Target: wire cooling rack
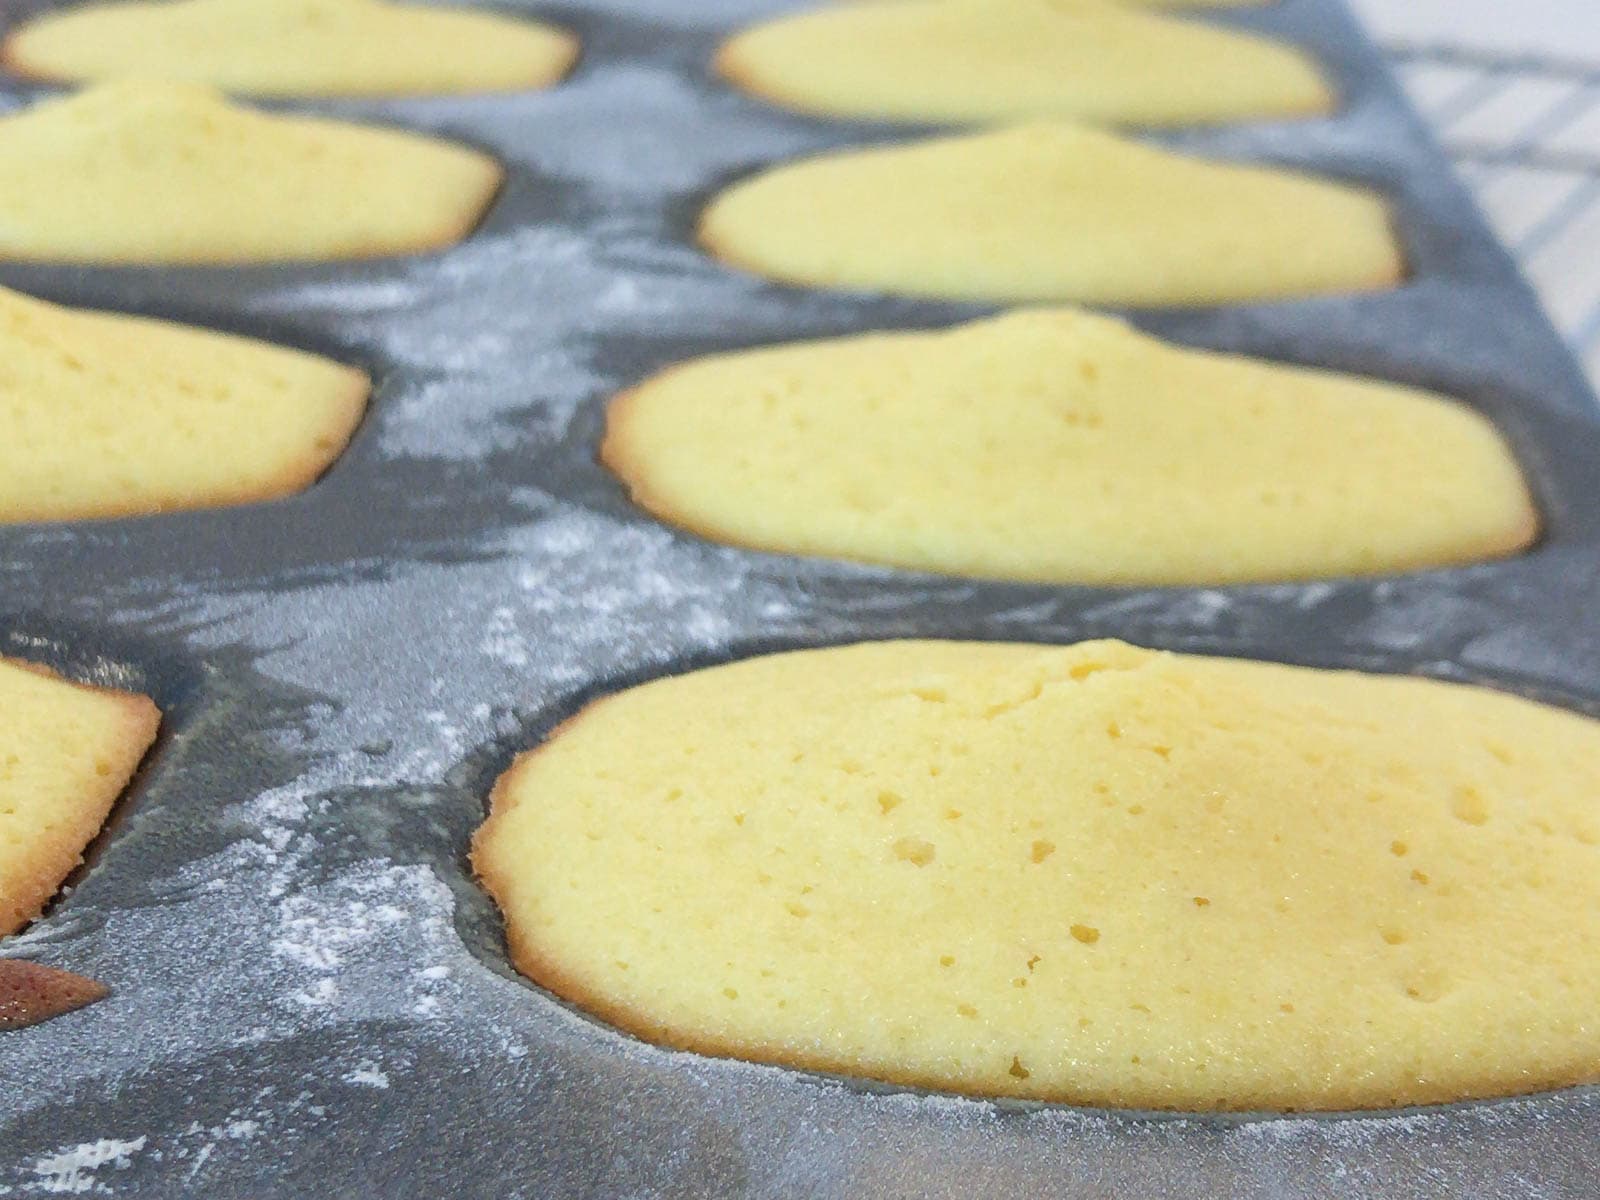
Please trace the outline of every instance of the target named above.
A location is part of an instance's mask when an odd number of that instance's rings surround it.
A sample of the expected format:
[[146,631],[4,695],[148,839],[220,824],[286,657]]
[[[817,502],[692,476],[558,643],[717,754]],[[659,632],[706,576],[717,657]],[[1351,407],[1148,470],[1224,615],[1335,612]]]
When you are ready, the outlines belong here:
[[1520,260],[1553,320],[1581,358],[1592,381],[1600,384],[1600,231],[1600,62],[1564,61],[1542,55],[1515,55],[1407,40],[1386,46],[1406,90],[1433,126],[1499,234]]

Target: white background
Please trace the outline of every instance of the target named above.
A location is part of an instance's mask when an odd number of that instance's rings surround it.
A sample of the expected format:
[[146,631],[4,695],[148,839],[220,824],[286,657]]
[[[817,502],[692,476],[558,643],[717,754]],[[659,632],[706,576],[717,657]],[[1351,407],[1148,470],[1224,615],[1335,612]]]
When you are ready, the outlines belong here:
[[1600,0],[1351,0],[1391,59],[1402,83],[1445,147],[1505,244],[1515,253],[1552,318],[1587,367],[1592,381],[1600,382]]
[[1600,63],[1600,0],[1351,0],[1373,30],[1387,40],[1426,45],[1449,45],[1510,55],[1532,54],[1588,63]]

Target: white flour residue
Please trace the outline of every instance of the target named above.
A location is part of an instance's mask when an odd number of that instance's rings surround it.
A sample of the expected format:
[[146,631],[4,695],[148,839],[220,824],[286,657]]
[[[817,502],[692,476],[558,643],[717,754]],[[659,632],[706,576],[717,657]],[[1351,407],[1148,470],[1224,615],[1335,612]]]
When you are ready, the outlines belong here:
[[349,1085],[386,1090],[390,1087],[389,1075],[382,1070],[376,1062],[364,1059],[355,1069],[342,1075],[341,1080]]
[[609,205],[627,197],[691,191],[732,169],[787,159],[824,143],[816,131],[755,104],[733,102],[708,104],[702,90],[690,86],[677,70],[638,62],[598,64],[592,72],[544,98],[536,113],[504,141],[509,156],[525,159],[548,175],[595,190],[598,200]]
[[517,632],[514,612],[509,606],[497,606],[489,615],[479,649],[488,656],[513,667],[527,666],[529,660],[529,649],[526,640]]
[[[442,958],[464,953],[450,923],[454,902],[449,890],[426,868],[368,863],[325,885],[285,898],[277,908],[277,930],[271,941],[271,954],[311,974],[311,983],[290,997],[299,1006],[316,1007],[337,1004],[344,1010],[369,1004],[377,993],[407,1004],[410,1012],[436,1010],[440,997],[452,992],[449,970],[425,975],[412,967],[418,955],[431,952]],[[386,979],[383,988],[373,988],[374,976]]]
[[[433,783],[477,749],[520,727],[519,713],[536,713],[560,698],[564,684],[717,647],[733,636],[741,623],[734,613],[752,605],[776,623],[793,617],[793,601],[782,585],[753,578],[747,555],[688,544],[660,526],[622,522],[590,510],[570,509],[500,535],[501,558],[479,564],[401,564],[388,578],[198,603],[184,616],[200,645],[263,645],[256,669],[277,681],[312,692],[359,690],[313,725],[305,748],[329,756],[317,773],[286,791],[245,801],[256,844],[283,854],[291,836],[304,830],[307,812],[297,806],[308,788]],[[350,748],[392,743],[392,751],[375,757]],[[359,679],[329,665],[361,661]],[[626,580],[618,577],[618,562],[629,564]],[[276,631],[295,630],[287,641]]]
[[[219,1125],[209,1126],[193,1123],[179,1137],[175,1157],[181,1160],[187,1158],[189,1165],[186,1178],[191,1181],[205,1168],[219,1148],[231,1142],[247,1142],[259,1135],[262,1127],[259,1121],[247,1119],[234,1119]],[[199,1141],[198,1147],[192,1149],[187,1145],[191,1141]]]
[[[184,921],[174,922],[171,903],[110,913],[103,934],[103,957],[97,973],[114,987],[94,1023],[60,1028],[57,1043],[8,1043],[6,1071],[22,1078],[46,1078],[64,1056],[91,1063],[108,1076],[125,1076],[192,1055],[214,1027],[245,1032],[252,1041],[290,1038],[311,1028],[416,1014],[419,1005],[454,1011],[473,962],[453,927],[455,900],[450,890],[429,867],[370,860],[349,865],[321,884],[307,885],[304,873],[289,895],[271,895],[258,864],[232,862],[226,879],[186,897]],[[101,1174],[141,1147],[107,1138],[52,1154],[38,1161],[34,1171],[59,1191],[90,1190]],[[283,1102],[274,1100],[258,1112],[239,1112],[216,1126],[219,1137],[242,1138]],[[2,1097],[25,1110],[53,1098],[46,1089],[28,1089]],[[148,1137],[167,1145],[177,1133],[150,1129]],[[0,1187],[9,1179],[0,1161]]]
[[372,417],[379,451],[387,457],[470,461],[559,437],[580,407],[633,383],[600,366],[604,348],[633,340],[704,336],[737,316],[737,325],[792,335],[796,314],[849,305],[840,297],[785,297],[751,276],[715,262],[693,242],[688,205],[705,184],[741,169],[820,150],[830,144],[830,134],[754,103],[725,96],[713,104],[673,66],[633,62],[596,62],[562,88],[528,97],[484,101],[483,143],[509,163],[513,175],[503,202],[508,213],[550,194],[540,218],[507,229],[495,220],[450,252],[388,263],[377,277],[298,282],[266,291],[251,302],[251,311],[339,329],[352,340],[370,345],[390,370]]
[[1131,619],[1147,619],[1150,614],[1159,614],[1166,623],[1190,629],[1206,630],[1214,628],[1228,618],[1236,607],[1237,599],[1233,593],[1212,589],[1204,589],[1182,594],[1176,597],[1158,592],[1140,592],[1110,600],[1085,610],[1082,617],[1085,622],[1111,623]]
[[[1019,636],[1068,633],[1076,622],[1206,637],[1342,604],[1347,586],[1132,593],[1101,604],[1067,592],[913,580],[886,569],[794,562],[706,545],[601,501],[592,443],[603,402],[646,372],[715,349],[947,317],[943,308],[769,285],[713,260],[694,244],[694,206],[737,172],[847,141],[860,132],[783,113],[715,82],[705,70],[720,30],[804,4],[800,0],[575,0],[564,11],[618,17],[620,26],[564,86],[537,93],[367,105],[373,118],[472,140],[508,164],[508,186],[483,229],[455,248],[414,258],[227,274],[174,298],[181,312],[226,315],[242,331],[301,328],[308,344],[347,348],[382,371],[368,426],[326,489],[275,508],[194,518],[196,530],[264,527],[281,538],[293,575],[263,583],[252,578],[248,536],[232,558],[142,561],[144,573],[62,600],[64,629],[126,629],[145,652],[205,674],[192,702],[91,883],[15,949],[40,950],[107,980],[114,995],[89,1011],[6,1042],[6,1078],[69,1080],[80,1100],[69,1112],[61,1089],[0,1087],[0,1117],[33,1141],[0,1163],[0,1192],[83,1194],[139,1185],[163,1194],[270,1191],[275,1163],[312,1163],[329,1178],[344,1165],[304,1154],[334,1132],[354,1141],[450,1103],[479,1129],[512,1130],[523,1150],[567,1149],[602,1181],[551,1170],[556,1181],[609,1195],[671,1195],[671,1183],[704,1184],[708,1163],[757,1193],[1048,1194],[1069,1180],[1090,1191],[1132,1177],[1150,1194],[1186,1194],[1166,1182],[1247,1178],[1252,1197],[1319,1180],[1341,1196],[1423,1194],[1362,1176],[1398,1137],[1439,1154],[1515,1141],[1539,1120],[1582,1132],[1595,1118],[1577,1098],[1538,1101],[1504,1120],[1469,1111],[1429,1120],[1280,1121],[1221,1128],[1060,1109],[1020,1112],[956,1097],[872,1093],[788,1071],[662,1050],[620,1035],[509,975],[488,899],[473,892],[460,856],[493,770],[582,694],[758,644],[933,632],[964,621]],[[1374,131],[1370,109],[1317,126],[1203,133],[1222,148],[1345,150]],[[1389,647],[1485,624],[1470,604],[1434,611],[1380,597],[1361,637]],[[125,534],[74,530],[28,533],[29,554],[67,559]],[[1510,629],[1468,647],[1483,662],[1526,661],[1540,652]],[[239,737],[212,698],[274,705]],[[378,496],[370,525],[340,526],[323,502],[364,504]],[[32,562],[0,566],[28,596]],[[453,562],[428,559],[448,536]],[[252,774],[256,750],[277,773]],[[412,524],[390,527],[385,502]]]
[[112,1190],[101,1181],[100,1173],[104,1170],[125,1170],[132,1166],[132,1157],[143,1150],[148,1140],[145,1135],[129,1140],[105,1138],[64,1149],[36,1161],[31,1168],[35,1180],[24,1186],[25,1190],[49,1194],[75,1195],[93,1192],[107,1194]]
[[545,443],[562,435],[578,409],[637,381],[610,374],[597,365],[598,339],[703,334],[706,315],[738,307],[757,309],[760,289],[755,281],[720,269],[688,245],[664,251],[658,239],[634,217],[600,217],[585,230],[541,224],[475,239],[443,259],[406,264],[405,302],[395,303],[395,283],[316,283],[277,292],[260,306],[304,319],[321,311],[380,347],[387,359],[413,373],[404,383],[394,382],[373,413],[380,452],[389,457],[431,460],[477,460],[492,452]]
[[316,786],[308,781],[298,781],[262,792],[237,804],[238,823],[245,833],[221,851],[183,865],[152,885],[152,890],[167,898],[225,890],[230,882],[246,872],[267,872],[263,895],[275,898],[294,888],[297,868],[307,846],[295,847],[314,809],[310,798]]

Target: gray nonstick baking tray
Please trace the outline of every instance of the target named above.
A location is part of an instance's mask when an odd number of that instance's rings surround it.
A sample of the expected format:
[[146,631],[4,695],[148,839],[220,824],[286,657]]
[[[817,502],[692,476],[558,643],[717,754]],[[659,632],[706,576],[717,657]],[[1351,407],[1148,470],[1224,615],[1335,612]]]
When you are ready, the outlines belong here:
[[[1311,47],[1339,82],[1345,102],[1335,119],[1193,132],[1177,140],[1220,155],[1285,162],[1371,183],[1392,195],[1414,277],[1391,293],[1136,317],[1170,339],[1428,385],[1483,408],[1509,435],[1537,489],[1548,531],[1533,552],[1508,562],[1387,579],[1213,589],[1126,590],[994,585],[722,548],[664,528],[635,509],[593,458],[605,398],[662,365],[717,349],[878,328],[941,326],[988,309],[783,288],[717,265],[692,243],[695,212],[717,186],[757,167],[830,147],[911,136],[903,130],[800,119],[734,94],[707,75],[710,51],[727,29],[786,6],[773,0],[570,0],[526,9],[579,31],[585,54],[570,81],[543,94],[304,107],[454,136],[500,155],[509,180],[483,226],[464,245],[424,258],[251,269],[80,269],[0,265],[0,282],[60,302],[168,317],[318,350],[368,366],[380,380],[370,414],[346,456],[307,494],[272,504],[139,520],[0,528],[0,651],[150,692],[167,712],[162,739],[68,896],[0,951],[82,971],[114,987],[106,1002],[0,1039],[0,1195],[768,1197],[1586,1197],[1600,1193],[1600,1092],[1586,1088],[1506,1101],[1373,1114],[1199,1118],[973,1101],[670,1052],[631,1040],[544,994],[509,969],[496,913],[468,876],[464,852],[495,774],[588,697],[638,680],[772,648],[911,635],[1063,641],[1110,635],[1161,647],[1477,680],[1600,713],[1600,645],[1590,599],[1600,578],[1600,409],[1535,302],[1337,0],[1292,0],[1219,20],[1277,32]],[[7,105],[43,93],[9,82]]]

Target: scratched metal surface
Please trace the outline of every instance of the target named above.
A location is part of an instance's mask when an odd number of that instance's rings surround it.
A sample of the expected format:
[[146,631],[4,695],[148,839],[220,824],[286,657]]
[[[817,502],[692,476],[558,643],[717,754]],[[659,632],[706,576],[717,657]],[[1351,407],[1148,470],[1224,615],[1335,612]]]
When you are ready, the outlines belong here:
[[528,8],[580,31],[586,54],[570,81],[541,95],[303,107],[441,132],[491,149],[509,165],[509,182],[483,227],[462,246],[420,259],[261,269],[62,269],[0,265],[0,283],[63,302],[165,316],[321,350],[372,367],[380,381],[372,412],[342,462],[308,494],[273,504],[152,519],[0,529],[0,650],[150,691],[168,713],[162,742],[71,892],[31,929],[0,948],[104,978],[111,1000],[0,1041],[0,1192],[239,1196],[1218,1197],[1592,1196],[1600,1107],[1592,1089],[1453,1108],[1324,1117],[1180,1118],[938,1097],[663,1051],[626,1038],[541,993],[507,968],[495,911],[468,878],[463,854],[494,774],[588,696],[632,681],[761,649],[903,635],[1068,640],[1111,634],[1151,645],[1477,680],[1600,712],[1600,652],[1591,605],[1600,532],[1595,406],[1574,363],[1362,37],[1335,0],[1292,0],[1230,20],[1295,37],[1320,55],[1346,96],[1335,119],[1204,131],[1178,139],[1206,151],[1306,166],[1369,182],[1393,195],[1415,278],[1388,294],[1138,316],[1170,338],[1429,385],[1478,405],[1504,427],[1537,485],[1549,533],[1530,555],[1505,563],[1391,579],[1222,589],[1115,590],[981,584],[717,547],[664,529],[635,510],[592,458],[605,397],[660,366],[713,349],[871,328],[939,326],[985,309],[771,286],[707,260],[688,237],[694,212],[716,186],[760,165],[824,148],[908,136],[904,131],[802,120],[732,94],[705,75],[707,55],[728,27],[784,5],[770,0],[573,0]]

